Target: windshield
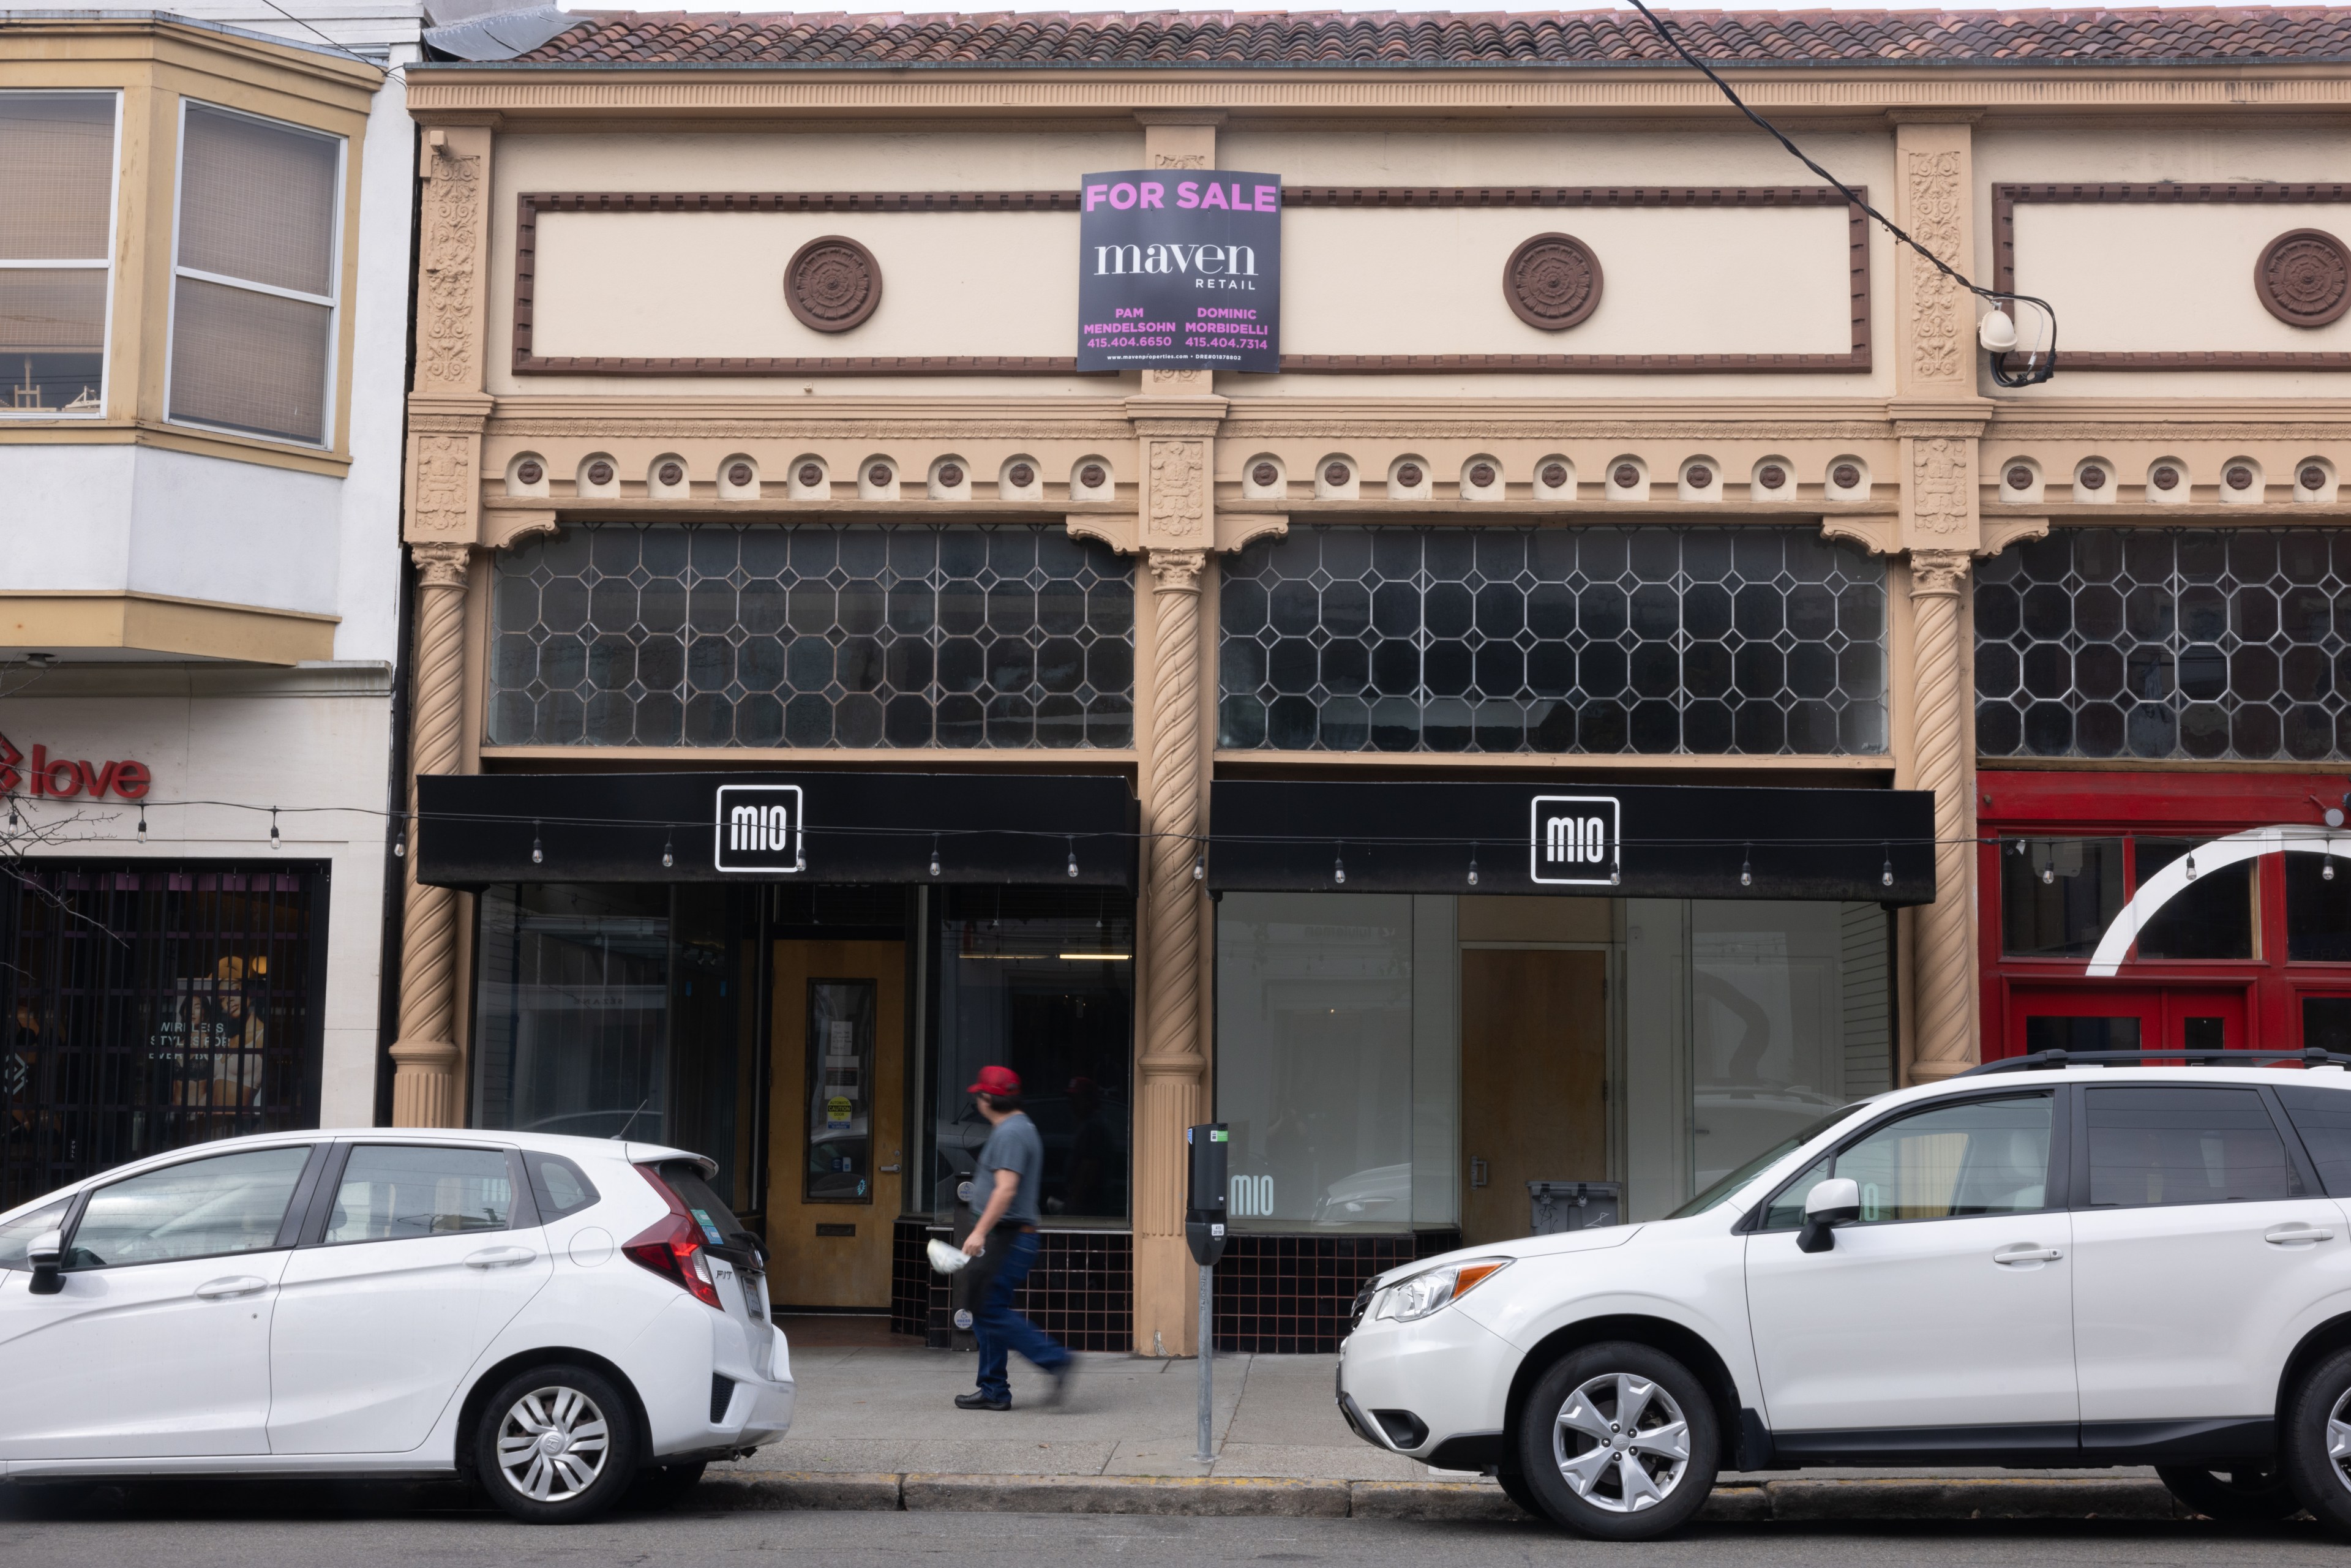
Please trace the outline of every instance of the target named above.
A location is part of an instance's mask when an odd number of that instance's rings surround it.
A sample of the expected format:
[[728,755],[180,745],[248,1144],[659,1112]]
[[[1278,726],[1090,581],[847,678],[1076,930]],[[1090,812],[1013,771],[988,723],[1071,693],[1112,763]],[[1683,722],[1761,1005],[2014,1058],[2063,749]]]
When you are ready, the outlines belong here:
[[1735,1168],[1687,1204],[1666,1217],[1674,1219],[1696,1216],[1720,1206],[1777,1161],[1810,1142],[1862,1107],[1867,1102],[1856,1102],[1833,1113]]

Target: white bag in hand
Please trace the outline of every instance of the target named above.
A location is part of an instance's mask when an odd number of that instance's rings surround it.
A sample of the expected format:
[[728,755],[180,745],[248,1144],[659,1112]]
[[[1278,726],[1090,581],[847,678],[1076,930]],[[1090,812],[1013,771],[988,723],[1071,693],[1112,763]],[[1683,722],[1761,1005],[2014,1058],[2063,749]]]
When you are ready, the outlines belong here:
[[933,1239],[927,1244],[927,1257],[934,1270],[943,1275],[952,1275],[968,1265],[973,1260],[970,1255],[943,1240]]

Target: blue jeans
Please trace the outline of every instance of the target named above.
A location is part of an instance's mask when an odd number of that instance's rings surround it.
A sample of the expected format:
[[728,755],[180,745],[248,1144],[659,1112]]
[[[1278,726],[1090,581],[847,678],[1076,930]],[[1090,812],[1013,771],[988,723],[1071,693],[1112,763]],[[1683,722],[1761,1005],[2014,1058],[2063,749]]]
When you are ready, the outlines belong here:
[[[1053,1371],[1067,1364],[1071,1354],[1013,1309],[1010,1302],[1033,1267],[1039,1245],[1034,1230],[1019,1230],[1003,1246],[973,1324],[978,1353],[977,1389],[993,1399],[1008,1399],[1008,1354],[1016,1351],[1041,1370]],[[993,1244],[986,1250],[998,1252]]]

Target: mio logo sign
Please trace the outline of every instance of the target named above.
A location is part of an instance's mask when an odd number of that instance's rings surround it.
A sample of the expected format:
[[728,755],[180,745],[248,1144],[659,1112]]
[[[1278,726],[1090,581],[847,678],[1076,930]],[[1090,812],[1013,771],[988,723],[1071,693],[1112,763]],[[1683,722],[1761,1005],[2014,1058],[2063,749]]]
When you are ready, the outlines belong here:
[[1531,809],[1531,880],[1540,884],[1615,885],[1621,876],[1621,806],[1614,797],[1547,795],[1534,797]]
[[803,870],[803,795],[799,786],[720,786],[716,791],[715,869],[727,873],[793,873]]

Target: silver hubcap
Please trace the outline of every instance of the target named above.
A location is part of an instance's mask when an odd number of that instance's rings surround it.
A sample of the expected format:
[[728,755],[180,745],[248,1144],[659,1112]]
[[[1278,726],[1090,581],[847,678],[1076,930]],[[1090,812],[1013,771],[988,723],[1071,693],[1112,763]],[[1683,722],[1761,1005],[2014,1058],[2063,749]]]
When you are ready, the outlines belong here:
[[508,1408],[497,1435],[497,1460],[507,1481],[524,1496],[544,1502],[564,1501],[587,1490],[601,1474],[611,1439],[605,1417],[595,1403],[575,1388],[550,1386],[529,1392]]
[[1654,1382],[1628,1374],[1606,1374],[1586,1381],[1571,1394],[1558,1413],[1553,1430],[1554,1457],[1565,1483],[1585,1502],[1611,1512],[1634,1513],[1660,1505],[1674,1492],[1688,1465],[1689,1439],[1684,1413],[1670,1395]]
[[2330,1413],[2327,1423],[2327,1450],[2330,1468],[2339,1482],[2351,1490],[2351,1392],[2346,1392],[2335,1404]]

